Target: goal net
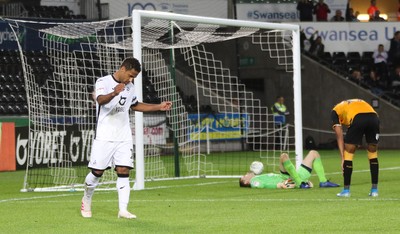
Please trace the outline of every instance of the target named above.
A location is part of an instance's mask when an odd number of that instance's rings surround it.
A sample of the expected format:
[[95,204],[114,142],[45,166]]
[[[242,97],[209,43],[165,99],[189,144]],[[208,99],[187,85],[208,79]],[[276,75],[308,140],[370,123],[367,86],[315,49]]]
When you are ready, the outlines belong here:
[[[282,24],[262,23],[135,10],[131,17],[95,22],[57,23],[7,20],[18,40],[26,87],[30,118],[29,134],[28,161],[23,191],[53,191],[82,189],[84,179],[89,170],[87,164],[90,157],[91,144],[95,133],[96,117],[94,101],[92,95],[96,79],[115,72],[126,57],[137,57],[143,66],[143,70],[135,80],[135,90],[140,101],[152,103],[168,100],[174,102],[171,111],[147,114],[130,112],[134,144],[135,169],[131,171],[131,180],[135,182],[134,189],[143,189],[145,181],[176,178],[207,177],[237,177],[247,172],[252,161],[262,161],[267,171],[271,172],[279,170],[279,155],[287,151],[298,167],[302,159],[302,153],[299,32],[298,26]],[[276,100],[261,100],[259,88],[253,92],[254,85],[249,85],[242,76],[243,57],[256,58],[257,64],[246,64],[264,74],[260,76],[274,81],[271,86],[265,86],[262,93],[277,93],[281,83],[290,88],[287,92],[287,105],[293,109],[285,124],[271,113],[270,107]],[[114,189],[115,173],[109,169],[103,176],[99,189]],[[26,41],[39,44],[41,49],[31,50]],[[244,45],[245,51],[236,45]]]

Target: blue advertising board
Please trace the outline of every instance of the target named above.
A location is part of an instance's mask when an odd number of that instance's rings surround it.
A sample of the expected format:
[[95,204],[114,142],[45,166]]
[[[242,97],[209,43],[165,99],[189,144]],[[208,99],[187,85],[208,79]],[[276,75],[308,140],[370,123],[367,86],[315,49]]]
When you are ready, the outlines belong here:
[[[192,140],[232,140],[241,139],[243,134],[248,128],[248,118],[247,114],[241,113],[220,113],[216,114],[189,114],[188,118],[189,118],[192,123],[192,127],[189,131],[189,139]],[[206,132],[208,127],[208,133]]]

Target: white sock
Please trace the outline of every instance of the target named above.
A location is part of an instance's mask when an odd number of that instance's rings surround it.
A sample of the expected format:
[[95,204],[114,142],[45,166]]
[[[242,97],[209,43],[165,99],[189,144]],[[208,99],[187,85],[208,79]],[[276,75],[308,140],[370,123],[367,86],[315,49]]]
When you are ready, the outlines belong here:
[[87,199],[91,199],[93,195],[95,189],[98,184],[101,177],[97,177],[92,174],[92,172],[89,172],[85,179],[86,188],[85,189],[84,195]]
[[119,210],[122,211],[127,211],[128,204],[129,202],[130,192],[130,188],[129,177],[118,177],[116,187],[117,185],[119,204]]

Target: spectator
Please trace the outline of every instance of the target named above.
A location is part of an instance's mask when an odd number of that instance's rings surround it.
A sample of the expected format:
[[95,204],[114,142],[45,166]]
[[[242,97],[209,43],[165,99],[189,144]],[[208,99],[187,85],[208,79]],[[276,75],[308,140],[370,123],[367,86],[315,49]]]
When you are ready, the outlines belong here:
[[312,34],[309,40],[311,44],[309,51],[310,54],[316,57],[322,57],[324,53],[324,45],[322,42],[322,38],[319,36],[316,37],[316,39],[314,39],[315,35],[317,35],[318,31],[314,31],[316,32]]
[[372,18],[371,17],[369,21],[382,22],[386,21],[384,18],[380,17],[380,12],[381,11],[377,10],[376,9],[375,14]]
[[313,6],[313,1],[309,0],[299,0],[297,5],[297,9],[299,12],[300,17],[300,21],[313,21],[313,10],[314,4]]
[[327,4],[324,3],[324,0],[319,0],[317,4],[314,6],[314,10],[313,12],[316,16],[316,20],[319,21],[327,21],[328,13],[330,13],[331,12]]
[[356,16],[357,22],[361,22],[358,20],[358,17],[360,13],[361,12],[357,11],[354,13],[355,18]]
[[374,66],[376,70],[377,75],[381,78],[382,81],[386,82],[386,87],[389,87],[390,85],[388,82],[388,74],[387,61],[388,55],[386,51],[384,50],[384,46],[383,44],[379,44],[377,50],[375,50],[373,54],[374,62]]
[[390,47],[388,53],[389,57],[388,58],[389,62],[394,66],[400,65],[400,31],[396,31],[393,38],[390,41]]
[[370,72],[368,77],[367,78],[367,84],[372,93],[378,96],[382,96],[384,92],[384,86],[381,81],[380,78],[374,69],[373,68]]
[[393,71],[390,79],[391,81],[391,86],[396,89],[399,89],[400,87],[400,65],[398,65],[397,67],[396,65],[394,72]]
[[271,112],[276,116],[282,116],[283,122],[282,120],[281,124],[284,125],[286,124],[285,117],[290,114],[289,113],[285,104],[284,105],[285,100],[283,96],[277,96],[276,101],[272,107],[271,105]]
[[337,10],[336,9],[335,14],[331,19],[331,21],[336,22],[340,22],[345,20],[343,16],[342,18],[342,12],[341,10]]
[[303,29],[301,29],[300,32],[300,44],[301,50],[302,52],[307,51],[309,50],[310,46],[310,42],[307,37],[306,34],[305,34]]
[[285,104],[284,105],[285,100],[283,96],[277,96],[276,101],[271,107],[271,112],[273,113],[274,117],[275,126],[277,130],[275,133],[275,144],[274,148],[277,149],[281,149],[281,150],[285,148],[285,140],[284,136],[286,135],[287,128],[283,128],[287,125],[286,117],[290,114]]
[[371,0],[371,4],[367,11],[369,15],[370,19],[375,17],[375,12],[379,10],[377,6],[376,5],[376,0]]
[[353,82],[364,88],[369,88],[367,81],[368,76],[364,77],[361,71],[357,68],[354,68],[350,73],[349,79]]
[[399,22],[400,20],[400,0],[399,0],[399,4],[397,14],[397,18]]
[[348,2],[346,6],[346,10],[345,15],[347,23],[348,22],[359,22],[359,20],[357,18],[358,14],[356,15],[355,16],[353,8],[350,8],[350,1],[352,0],[348,0]]
[[349,77],[351,81],[352,81],[360,85],[361,85],[361,84],[363,81],[363,77],[359,69],[353,69],[351,72],[350,77]]

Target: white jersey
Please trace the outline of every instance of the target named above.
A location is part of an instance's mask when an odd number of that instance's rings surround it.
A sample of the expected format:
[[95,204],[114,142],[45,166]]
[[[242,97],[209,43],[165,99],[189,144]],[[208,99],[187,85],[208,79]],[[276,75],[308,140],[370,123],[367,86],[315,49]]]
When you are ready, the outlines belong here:
[[[96,100],[96,104],[97,120],[95,139],[107,141],[132,141],[132,136],[129,117],[129,110],[132,105],[136,105],[138,102],[137,98],[134,92],[134,85],[130,83],[125,86],[125,89],[116,96],[108,103],[100,106]],[[96,82],[95,89],[96,99],[100,95],[106,95],[112,92],[115,86],[119,84],[111,74],[98,79]]]

